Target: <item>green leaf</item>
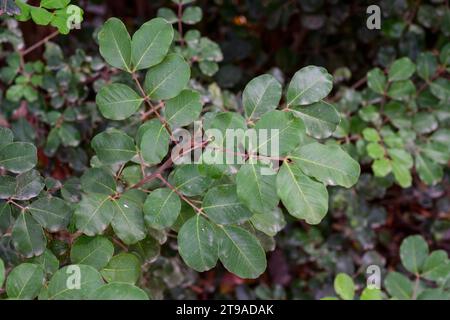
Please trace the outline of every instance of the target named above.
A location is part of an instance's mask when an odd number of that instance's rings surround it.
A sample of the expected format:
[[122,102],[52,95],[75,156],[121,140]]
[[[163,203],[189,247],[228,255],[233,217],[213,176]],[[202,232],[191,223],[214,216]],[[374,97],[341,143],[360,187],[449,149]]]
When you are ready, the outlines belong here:
[[424,156],[418,153],[415,158],[415,166],[421,180],[429,185],[434,185],[441,181],[444,175],[443,168],[438,164]]
[[13,142],[13,137],[14,139],[13,133],[10,129],[3,127],[0,126],[0,150],[5,146]]
[[99,134],[94,137],[91,143],[92,147],[95,151],[100,161],[106,164],[113,164],[126,162],[133,158],[136,154],[136,148],[133,139],[123,132],[115,129],[110,130],[106,131]]
[[286,226],[286,221],[285,221],[283,213],[280,208],[276,207],[275,209],[270,212],[262,213],[258,213],[253,215],[250,220],[255,229],[256,229],[271,237],[274,236]]
[[47,197],[36,200],[27,208],[33,217],[40,225],[46,229],[51,232],[56,232],[65,229],[68,225],[73,212],[71,207],[63,200],[59,198],[53,197]]
[[413,159],[411,155],[404,150],[400,149],[388,149],[388,153],[392,160],[392,170],[394,174],[396,181],[404,188],[411,186],[412,182],[412,178],[410,170],[413,166]]
[[190,6],[192,7],[187,7],[184,11],[181,19],[183,23],[192,25],[197,23],[201,21],[203,16],[203,13],[201,8],[197,6]]
[[40,265],[28,263],[23,263],[13,269],[9,275],[6,284],[6,291],[8,298],[12,299],[25,300],[30,300],[35,299],[38,295],[43,285],[44,281],[44,271]]
[[265,114],[256,124],[255,128],[257,135],[257,146],[253,148],[249,146],[247,149],[252,152],[257,152],[263,155],[277,157],[281,155],[286,155],[300,144],[304,136],[305,130],[304,125],[301,119],[294,117],[292,113],[275,110]]
[[139,259],[135,255],[128,253],[120,253],[112,258],[109,262],[107,266],[100,271],[104,279],[109,283],[113,282],[117,282],[135,284],[140,277],[141,269]]
[[124,24],[118,18],[109,18],[98,33],[99,48],[100,53],[105,60],[112,66],[131,73],[131,38]]
[[176,220],[180,212],[181,206],[180,198],[175,192],[170,189],[166,188],[160,188],[162,189],[157,189],[151,192],[147,198],[144,204],[144,215],[145,221],[148,226],[158,229],[163,229],[172,226]]
[[367,79],[368,87],[375,92],[383,95],[386,89],[387,82],[386,77],[384,73],[381,69],[377,68],[376,68],[371,70],[371,71],[367,73]]
[[100,287],[93,293],[92,298],[98,300],[147,300],[149,299],[146,293],[141,289],[131,284],[125,283],[110,283]]
[[306,128],[306,132],[308,135],[318,139],[324,139],[330,137],[336,129],[339,124],[341,119],[339,114],[333,105],[328,103],[324,101],[321,101],[309,106],[305,107],[293,107],[294,114],[302,119]]
[[82,300],[91,299],[95,290],[102,286],[104,283],[100,273],[94,268],[89,265],[72,265],[66,266],[56,272],[48,283],[48,300]]
[[217,264],[218,256],[218,247],[217,236],[211,223],[200,215],[195,215],[195,216],[186,221],[182,226],[178,234],[178,240],[179,252],[185,263],[190,267],[199,272],[210,270]]
[[176,97],[186,86],[190,78],[190,74],[191,74],[189,65],[179,54],[168,54],[161,63],[149,69],[146,75],[144,86],[145,91],[150,98],[154,100],[162,100]]
[[333,77],[324,68],[315,66],[308,66],[301,69],[295,74],[290,83],[287,92],[287,106],[307,105],[318,102],[327,96],[331,92],[333,85]]
[[155,18],[143,24],[135,33],[132,38],[131,44],[132,48],[132,57],[133,69],[134,71],[148,68],[158,64],[162,61],[167,54],[171,45],[174,35],[174,31],[171,25],[165,19],[159,18]]
[[93,193],[88,195],[84,195],[82,199],[74,213],[77,229],[87,235],[92,236],[102,233],[108,226],[114,217],[115,207],[108,195],[96,194]]
[[239,201],[237,194],[235,185],[221,185],[223,186],[218,186],[211,189],[207,192],[203,200],[202,206],[209,218],[214,222],[218,224],[239,224],[250,219],[253,214]]
[[43,230],[39,224],[34,220],[32,216],[25,212],[22,212],[17,219],[12,230],[12,238],[15,248],[23,255],[28,258],[41,255],[44,251],[46,247],[46,239]]
[[113,120],[122,120],[126,119],[135,113],[141,106],[144,99],[132,89],[126,85],[118,83],[114,83],[102,87],[96,97],[96,102],[100,111],[105,118]]
[[21,173],[27,171],[31,169],[36,165],[37,161],[37,152],[36,148],[33,144],[25,142],[14,142],[3,146],[0,150],[0,166],[11,172],[16,173]]
[[430,85],[430,89],[434,96],[435,96],[441,100],[446,101],[446,102],[450,101],[450,81],[444,78],[438,78],[437,80],[433,81]]
[[344,273],[339,273],[336,277],[334,281],[334,288],[337,294],[344,300],[353,300],[355,291],[355,286],[352,278],[346,274]]
[[15,191],[16,184],[16,180],[14,177],[10,176],[0,176],[0,199],[8,199],[12,197],[14,195]]
[[428,245],[422,236],[417,235],[415,236],[410,236],[402,241],[400,248],[400,256],[403,266],[410,272],[418,274],[428,255]]
[[373,159],[383,159],[385,155],[385,149],[378,143],[372,142],[368,144],[367,143],[366,149],[369,156]]
[[437,69],[438,65],[437,58],[430,52],[423,52],[418,56],[417,63],[417,72],[420,77],[425,80],[429,80],[435,73]]
[[160,245],[158,241],[154,238],[150,236],[148,236],[143,240],[131,246],[130,249],[141,258],[144,263],[151,263],[155,261],[158,257],[160,254]]
[[297,165],[285,162],[278,173],[276,182],[278,195],[280,197],[283,204],[291,215],[299,219],[303,219],[309,224],[319,224],[328,211],[328,193],[324,184],[315,181],[304,175]]
[[327,185],[339,185],[348,188],[357,183],[360,173],[360,168],[359,164],[338,146],[334,145],[325,145],[318,143],[312,143],[301,147],[290,157],[306,175],[313,177]]
[[365,128],[362,133],[365,140],[371,142],[379,142],[381,139],[379,134],[377,130],[373,128]]
[[376,177],[384,177],[388,175],[392,170],[391,160],[390,162],[388,159],[382,158],[384,159],[377,159],[373,162],[372,167],[372,169]]
[[382,291],[378,289],[375,289],[365,288],[361,294],[360,299],[361,300],[382,300]]
[[421,277],[422,277],[428,280],[433,281],[441,282],[448,278],[450,274],[450,262],[448,258],[447,252],[443,250],[436,250],[431,253],[425,260],[421,269]]
[[407,100],[416,94],[416,89],[413,82],[410,80],[403,80],[405,81],[401,81],[393,82],[390,87],[387,93],[388,96],[395,100],[403,101]]
[[114,253],[114,246],[106,237],[100,236],[93,237],[81,236],[74,242],[71,248],[70,254],[70,258],[72,263],[87,265],[91,266],[98,270],[100,270],[106,266],[111,259]]
[[84,192],[89,193],[96,193],[110,195],[114,195],[116,191],[116,181],[114,177],[111,173],[106,170],[102,168],[90,168],[85,171],[81,178],[81,187]]
[[162,7],[163,8],[159,8],[157,12],[157,16],[162,18],[166,20],[168,22],[172,24],[177,22],[178,20],[178,18],[176,14],[173,10],[168,8]]
[[407,57],[403,57],[395,61],[391,66],[389,70],[388,77],[389,81],[397,81],[406,80],[410,78],[414,73],[416,69],[416,68],[415,64]]
[[43,8],[38,7],[30,6],[30,10],[31,16],[34,22],[39,25],[48,25],[51,21],[53,18],[53,14],[45,9]]
[[163,124],[157,119],[154,119],[145,124],[145,129],[140,145],[142,156],[146,163],[151,164],[157,164],[161,162],[167,154],[169,150],[170,136],[167,130]]
[[244,229],[234,226],[224,226],[219,229],[219,259],[227,270],[242,278],[248,278],[253,279],[257,278],[265,271],[267,263],[264,251],[256,237]]
[[281,84],[271,75],[265,74],[251,80],[245,87],[242,97],[242,101],[247,119],[256,119],[268,112],[276,109],[281,99],[282,91]]
[[125,244],[130,245],[142,240],[146,237],[146,231],[144,221],[142,205],[137,203],[130,198],[129,197],[129,192],[125,192],[120,199],[113,201],[114,205],[115,213],[114,217],[111,223],[113,229],[115,233]]
[[46,249],[42,255],[33,258],[31,261],[33,263],[41,266],[47,275],[51,275],[55,273],[59,268],[60,263],[59,262],[59,261],[53,253],[48,249]]
[[40,175],[36,170],[32,170],[23,173],[17,176],[16,177],[16,182],[14,195],[12,197],[13,199],[18,200],[29,200],[39,195],[45,186],[43,179]]
[[386,289],[390,295],[394,298],[402,300],[411,300],[413,293],[413,285],[411,281],[405,276],[397,272],[390,272],[387,276],[384,282]]
[[276,174],[263,175],[262,169],[269,169],[256,164],[250,163],[242,166],[239,171],[236,177],[237,193],[239,200],[254,213],[263,213],[272,211],[279,203],[279,198],[276,189]]
[[179,166],[173,171],[169,177],[169,182],[180,192],[184,195],[189,197],[196,196],[204,194],[206,190],[211,184],[211,179],[207,177],[200,174],[199,170],[199,166],[195,164],[188,164]]
[[164,114],[167,121],[173,128],[186,126],[198,119],[202,110],[203,105],[200,93],[196,91],[190,90],[183,90],[179,95],[165,102]]
[[0,257],[0,288],[4,287],[3,286],[3,285],[5,278],[5,266],[3,261]]
[[41,6],[41,7],[49,9],[58,9],[65,8],[69,5],[70,1],[71,0],[42,0],[40,4]]

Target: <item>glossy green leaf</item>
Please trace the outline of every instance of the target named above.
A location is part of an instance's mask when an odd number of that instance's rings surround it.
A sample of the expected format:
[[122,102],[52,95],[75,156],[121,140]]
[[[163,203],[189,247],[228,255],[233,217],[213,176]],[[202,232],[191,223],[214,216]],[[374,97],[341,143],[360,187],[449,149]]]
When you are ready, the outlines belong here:
[[37,297],[43,285],[44,281],[44,271],[40,265],[28,263],[23,263],[13,269],[8,276],[5,287],[8,298],[12,299],[27,300],[31,300]]
[[73,212],[71,207],[63,200],[59,198],[55,197],[45,197],[39,199],[35,201],[29,206],[28,205],[28,210],[36,221],[44,228],[51,232],[56,232],[65,229],[68,225]]
[[438,164],[424,156],[420,154],[417,154],[415,160],[415,166],[421,180],[429,185],[434,185],[441,181],[444,175],[443,168]]
[[175,192],[170,189],[166,188],[160,188],[162,189],[157,189],[151,192],[147,198],[144,204],[144,215],[145,221],[147,225],[157,229],[163,229],[171,226],[176,220],[180,212],[181,206],[180,198]]
[[93,193],[88,195],[84,195],[74,214],[77,229],[87,235],[92,236],[102,233],[108,226],[114,217],[115,207],[108,195],[96,194]]
[[109,283],[115,282],[128,283],[132,284],[136,283],[140,276],[141,270],[139,259],[135,255],[128,253],[120,253],[112,258],[107,265],[101,271],[103,278]]
[[308,135],[318,139],[324,139],[330,137],[336,129],[340,122],[340,117],[337,111],[334,106],[324,101],[321,101],[309,106],[303,107],[293,107],[294,114],[302,119],[306,128],[306,132]]
[[44,251],[46,247],[47,241],[44,234],[42,227],[36,222],[30,214],[26,212],[22,212],[17,219],[12,230],[12,238],[15,248],[23,255],[28,258],[41,255]]
[[258,213],[253,215],[250,220],[255,229],[260,231],[269,236],[273,237],[286,226],[286,222],[282,210],[277,207],[275,209],[269,212],[263,213]]
[[2,167],[9,171],[16,173],[21,173],[27,171],[31,169],[36,165],[37,161],[37,152],[36,148],[33,144],[25,142],[14,142],[3,146],[0,150],[0,167]]
[[188,164],[179,166],[175,169],[169,177],[169,182],[180,192],[184,195],[190,197],[200,195],[204,193],[211,183],[211,179],[199,173],[199,166],[196,164]]
[[123,132],[115,129],[110,129],[112,130],[105,131],[99,134],[94,137],[91,143],[92,147],[95,151],[100,161],[106,164],[113,164],[127,162],[136,155],[136,148],[133,139]]
[[186,126],[198,119],[202,110],[203,105],[200,93],[196,91],[190,90],[183,90],[179,95],[165,102],[164,115],[171,127],[181,127]]
[[81,180],[81,186],[83,191],[87,193],[96,193],[109,195],[113,195],[116,191],[116,182],[112,174],[106,170],[101,168],[90,168],[82,175]]
[[143,211],[142,205],[137,203],[128,197],[129,192],[125,192],[120,199],[113,201],[115,213],[111,224],[115,233],[124,243],[129,245],[138,242],[146,237],[146,230],[144,222]]
[[116,18],[109,18],[98,33],[99,49],[100,53],[105,60],[112,66],[126,71],[131,72],[131,38],[123,22]]
[[395,61],[391,66],[389,70],[388,77],[389,81],[397,81],[406,80],[410,78],[414,73],[416,69],[416,67],[414,63],[407,57],[403,57]]
[[386,77],[384,73],[381,69],[377,68],[376,68],[371,70],[371,71],[367,73],[367,81],[368,87],[378,94],[384,94],[387,85],[387,81]]
[[167,154],[169,149],[170,136],[167,130],[163,124],[157,119],[153,119],[146,124],[145,128],[146,128],[141,141],[140,146],[143,159],[149,164],[156,164],[160,163]]
[[39,173],[35,170],[31,170],[16,176],[15,190],[12,198],[16,200],[29,200],[39,195],[45,186],[43,179]]

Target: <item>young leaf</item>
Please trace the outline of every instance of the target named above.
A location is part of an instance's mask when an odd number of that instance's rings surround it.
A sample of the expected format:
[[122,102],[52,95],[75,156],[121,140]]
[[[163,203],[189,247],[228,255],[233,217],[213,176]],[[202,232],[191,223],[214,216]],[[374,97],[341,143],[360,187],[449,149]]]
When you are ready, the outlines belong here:
[[154,100],[162,100],[176,97],[186,86],[190,78],[191,71],[189,66],[185,60],[179,54],[168,54],[161,63],[149,69],[146,75],[144,86],[145,91],[150,98]]
[[14,268],[9,275],[6,284],[6,291],[8,298],[12,299],[25,300],[31,300],[37,297],[43,285],[44,281],[44,271],[40,265],[28,263],[23,263]]
[[98,34],[99,47],[100,53],[105,60],[112,66],[128,72],[132,71],[131,62],[131,38],[124,24],[118,18],[110,18],[102,27]]
[[74,242],[71,248],[70,254],[70,258],[72,263],[87,265],[91,266],[98,270],[100,270],[106,266],[112,257],[114,253],[114,246],[106,237],[100,236],[93,237],[81,236]]
[[211,223],[200,215],[195,215],[195,216],[186,221],[182,226],[178,234],[178,240],[179,252],[185,263],[190,267],[199,272],[207,271],[214,267],[217,263],[218,257],[218,247],[217,236]]
[[315,66],[308,66],[299,70],[292,79],[289,85],[287,93],[287,106],[308,105],[317,102],[323,99],[331,92],[333,85],[333,77],[324,68]]
[[328,185],[339,185],[348,188],[357,183],[360,173],[360,168],[359,164],[338,146],[334,145],[325,145],[317,143],[311,143],[299,148],[291,157],[294,161],[306,175],[311,176]]
[[328,193],[324,184],[315,181],[303,174],[297,165],[285,162],[278,173],[276,182],[278,195],[281,199],[284,205],[290,214],[299,219],[303,219],[310,224],[318,224],[324,217],[328,210]]
[[170,189],[166,188],[162,188],[153,191],[147,198],[144,204],[144,215],[145,221],[148,226],[158,229],[163,229],[171,226],[176,220],[180,212],[181,207],[181,203],[179,197],[175,192]]
[[123,84],[114,83],[102,87],[96,97],[96,102],[100,111],[105,118],[113,120],[122,120],[126,119],[135,113],[141,106],[144,99],[128,86]]
[[355,286],[352,278],[346,274],[344,273],[339,273],[336,277],[334,281],[334,288],[336,292],[342,299],[347,300],[353,300],[355,291]]
[[224,226],[218,229],[219,235],[219,259],[227,270],[242,278],[254,279],[260,276],[266,268],[267,263],[265,253],[258,240],[256,237],[246,230],[235,226]]
[[271,75],[265,74],[251,80],[245,88],[242,97],[242,101],[247,119],[256,119],[268,112],[276,109],[280,101],[282,93],[282,88],[280,83]]
[[168,52],[174,36],[174,31],[171,25],[165,19],[159,18],[155,18],[143,24],[135,33],[132,38],[131,47],[132,45],[132,57],[133,69],[134,71],[148,68],[158,64],[164,59]]

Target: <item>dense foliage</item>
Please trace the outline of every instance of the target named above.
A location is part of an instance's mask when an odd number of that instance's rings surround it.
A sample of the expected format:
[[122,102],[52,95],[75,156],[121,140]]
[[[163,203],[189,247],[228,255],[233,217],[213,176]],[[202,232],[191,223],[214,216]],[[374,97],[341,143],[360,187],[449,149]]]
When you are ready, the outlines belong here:
[[[92,7],[63,0],[22,1],[0,0],[1,17],[0,120],[0,297],[14,299],[143,299],[213,297],[260,298],[391,299],[448,299],[450,291],[448,169],[450,95],[450,9],[445,1],[418,3],[380,1],[383,16],[382,31],[367,30],[364,4],[339,1],[260,1],[237,5],[229,1],[204,6],[191,0],[160,1],[151,14],[130,23],[129,19],[103,16],[101,25],[92,23]],[[26,47],[23,23],[50,27],[48,34]],[[366,271],[377,266],[382,287],[366,286]],[[69,42],[83,32],[89,34],[72,48]],[[335,46],[336,37],[343,37],[344,49]],[[61,44],[51,41],[60,34]],[[371,48],[362,54],[356,49]]]

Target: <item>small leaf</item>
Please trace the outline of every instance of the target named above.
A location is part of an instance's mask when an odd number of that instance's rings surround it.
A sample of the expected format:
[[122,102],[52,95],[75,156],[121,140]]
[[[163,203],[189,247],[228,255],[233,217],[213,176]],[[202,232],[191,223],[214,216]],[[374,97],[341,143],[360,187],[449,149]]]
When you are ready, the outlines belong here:
[[106,237],[100,236],[93,237],[81,236],[74,242],[71,248],[70,254],[70,258],[72,263],[87,265],[91,266],[98,270],[100,270],[106,266],[112,257],[114,253],[114,246]]
[[256,237],[244,229],[234,226],[224,226],[219,229],[220,240],[219,245],[219,259],[227,270],[242,278],[254,279],[260,276],[265,271],[267,264],[264,251]]
[[336,292],[342,299],[347,300],[353,300],[355,291],[355,286],[352,278],[346,274],[344,273],[339,273],[336,277],[334,281],[334,288]]
[[31,170],[21,174],[16,177],[16,183],[14,195],[12,197],[13,199],[18,200],[29,200],[39,195],[45,186],[43,179],[39,173],[35,170]]
[[333,78],[323,67],[308,66],[299,70],[292,79],[287,92],[287,106],[307,105],[318,102],[327,96],[331,92],[333,85]]
[[204,218],[200,215],[195,215],[195,216],[186,221],[181,228],[178,234],[178,240],[179,252],[185,263],[190,267],[199,272],[207,271],[214,267],[217,263],[218,257],[218,249],[217,236],[212,225]]
[[413,293],[413,285],[411,281],[405,276],[397,272],[390,272],[387,276],[384,282],[386,289],[390,295],[394,298],[402,300],[411,300]]
[[140,145],[142,156],[146,163],[151,164],[157,164],[161,162],[167,154],[169,150],[170,136],[167,130],[163,124],[157,119],[154,119],[145,124],[145,128]]
[[88,195],[84,195],[82,199],[74,213],[77,229],[87,235],[92,236],[100,234],[108,227],[114,216],[115,208],[108,195],[96,194],[93,193]]
[[151,192],[147,198],[144,204],[144,215],[145,221],[147,225],[157,229],[163,229],[171,226],[176,220],[180,212],[181,207],[181,203],[178,195],[173,191],[167,188],[160,188],[162,189],[157,189]]
[[128,253],[120,253],[112,258],[109,262],[107,266],[100,271],[104,279],[109,283],[113,282],[117,282],[135,284],[140,277],[141,269],[139,259],[135,255]]
[[116,190],[116,182],[112,174],[106,170],[101,168],[91,168],[86,171],[81,178],[81,187],[84,192],[89,193],[98,193],[102,194],[111,195],[115,194]]
[[180,192],[184,195],[190,197],[199,195],[204,194],[206,190],[211,184],[211,179],[207,177],[200,174],[199,170],[199,166],[195,164],[188,164],[179,166],[173,171],[169,177],[169,182]]
[[131,38],[123,22],[116,18],[109,18],[98,33],[99,47],[100,53],[105,60],[112,66],[126,71],[131,73]]
[[59,261],[53,253],[48,249],[46,249],[42,255],[35,257],[31,260],[33,262],[32,263],[40,265],[43,269],[47,275],[51,275],[55,273],[59,268],[60,263],[59,262]]
[[42,0],[40,4],[41,6],[41,7],[49,9],[57,9],[66,8],[70,2],[70,0]]
[[256,119],[268,112],[276,109],[280,101],[282,93],[282,88],[280,83],[271,75],[265,74],[251,80],[245,88],[242,97],[242,101],[247,119]]
[[165,102],[164,114],[167,121],[173,128],[186,126],[198,119],[202,110],[203,104],[201,100],[201,96],[199,92],[191,90],[183,90],[179,95]]
[[416,68],[415,64],[407,57],[403,57],[395,61],[391,66],[389,70],[388,77],[389,81],[397,81],[406,80],[410,78],[414,73],[416,69]]
[[382,291],[378,289],[375,289],[365,288],[361,294],[360,299],[361,300],[382,300]]
[[128,86],[123,84],[114,83],[102,87],[96,97],[96,102],[100,111],[105,118],[113,120],[122,120],[126,119],[135,113],[141,106],[144,99]]
[[186,24],[195,24],[201,21],[203,16],[203,13],[201,8],[197,6],[190,6],[192,7],[187,7],[184,11],[182,17],[182,22]]
[[368,87],[375,92],[379,94],[384,94],[384,93],[386,89],[387,82],[386,77],[381,69],[377,68],[370,70],[367,75],[367,79]]
[[53,14],[45,9],[43,8],[31,6],[30,9],[31,16],[34,22],[39,25],[44,25],[44,26],[49,24],[53,18]]
[[419,273],[424,262],[428,255],[428,245],[422,236],[416,235],[418,236],[411,236],[403,240],[400,249],[400,256],[403,266],[409,271],[417,274]]
[[115,212],[114,217],[111,224],[115,233],[125,244],[130,245],[142,240],[146,237],[146,231],[144,223],[144,219],[141,205],[129,198],[129,192],[124,192],[119,200],[113,200]]
[[160,100],[174,98],[185,88],[189,80],[191,72],[188,64],[179,54],[168,54],[161,63],[149,69],[146,75],[144,86],[145,91],[150,98],[154,100]]
[[441,181],[444,175],[443,168],[438,164],[424,156],[420,154],[417,154],[415,160],[415,166],[421,180],[429,185],[434,185]]
[[437,69],[438,65],[437,58],[430,52],[424,52],[419,55],[417,62],[417,72],[420,77],[425,80],[429,80],[435,73]]
[[450,262],[448,259],[447,251],[446,253],[444,250],[436,250],[431,253],[425,260],[421,269],[421,277],[431,281],[441,282],[448,278],[450,274]]
[[28,263],[23,263],[13,269],[9,275],[6,284],[6,291],[8,298],[12,299],[25,300],[31,300],[37,297],[43,285],[44,281],[44,271],[40,265]]
[[155,18],[143,24],[135,33],[132,38],[131,47],[132,45],[132,55],[133,69],[134,71],[148,68],[158,64],[162,61],[168,52],[174,36],[174,31],[172,27],[165,19],[159,18]]

